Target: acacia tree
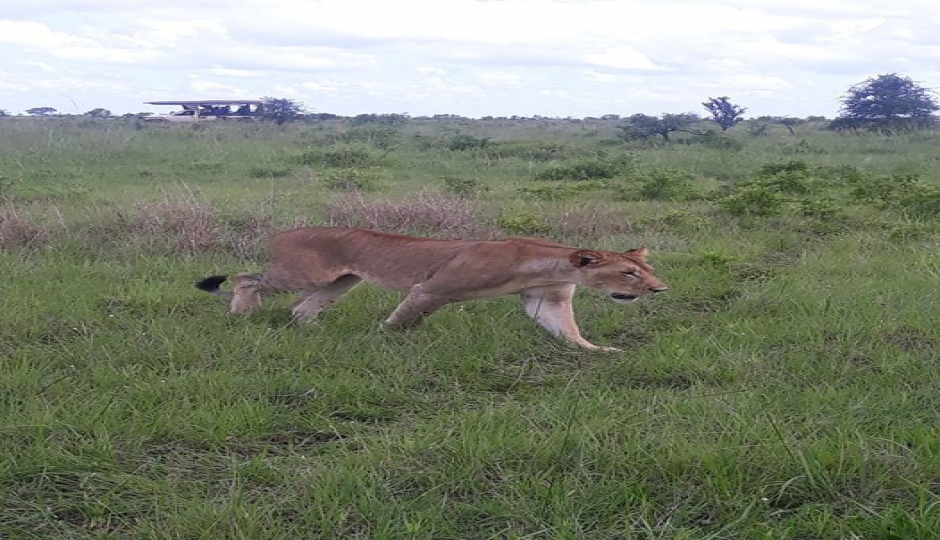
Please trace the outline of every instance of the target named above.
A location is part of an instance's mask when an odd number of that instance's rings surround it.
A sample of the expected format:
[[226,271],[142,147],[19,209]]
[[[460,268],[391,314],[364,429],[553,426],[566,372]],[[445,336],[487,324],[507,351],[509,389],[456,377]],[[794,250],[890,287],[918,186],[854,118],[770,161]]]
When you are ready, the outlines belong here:
[[36,108],[27,109],[26,112],[31,115],[36,116],[47,116],[56,113],[57,109],[50,107],[34,107]]
[[262,118],[272,120],[279,125],[296,120],[302,117],[305,111],[303,104],[293,99],[283,98],[263,97],[262,114]]
[[699,116],[693,113],[665,113],[659,116],[653,116],[639,113],[626,117],[626,122],[617,127],[622,131],[617,137],[628,140],[644,139],[658,135],[662,137],[664,141],[670,141],[670,133],[677,132],[684,132],[698,134],[690,129],[692,125],[701,120]]
[[791,135],[795,134],[794,127],[803,123],[804,122],[801,118],[784,116],[777,119],[777,123],[785,126]]
[[795,134],[794,127],[805,122],[803,119],[795,117],[783,116],[771,116],[765,115],[753,119],[754,125],[751,132],[760,132],[755,134],[763,134],[770,125],[777,124],[784,126],[791,135]]
[[112,114],[110,110],[102,108],[95,108],[84,113],[83,115],[88,117],[103,118],[109,118]]
[[887,133],[912,130],[928,126],[933,122],[933,113],[940,109],[931,90],[919,85],[908,77],[893,73],[876,76],[850,87],[843,99],[839,117],[831,123],[831,129],[849,129],[866,128]]
[[709,97],[707,101],[702,103],[706,110],[712,115],[712,119],[719,125],[722,131],[725,131],[743,120],[743,115],[747,108],[732,104],[727,96],[722,97],[714,98]]

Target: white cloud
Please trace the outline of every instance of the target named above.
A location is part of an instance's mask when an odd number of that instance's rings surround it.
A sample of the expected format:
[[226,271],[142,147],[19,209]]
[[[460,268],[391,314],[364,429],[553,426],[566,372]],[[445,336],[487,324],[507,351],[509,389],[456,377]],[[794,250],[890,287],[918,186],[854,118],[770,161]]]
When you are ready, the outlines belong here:
[[246,91],[244,89],[234,86],[206,80],[197,79],[190,82],[190,87],[195,90],[200,92],[237,98],[245,95]]
[[200,16],[190,16],[191,1],[175,0],[36,0],[0,5],[0,53],[5,58],[23,58],[4,65],[0,107],[8,109],[45,105],[66,109],[70,99],[119,111],[139,111],[139,101],[200,93],[208,97],[238,93],[246,97],[280,94],[307,102],[318,110],[342,113],[405,111],[422,113],[587,115],[698,109],[706,94],[731,96],[755,114],[832,114],[837,108],[836,98],[849,86],[877,73],[900,71],[931,86],[940,86],[940,32],[940,4],[930,0],[907,0],[889,5],[877,0],[700,0],[499,0],[200,0]]
[[416,72],[427,74],[437,75],[441,75],[446,74],[446,70],[438,68],[432,67],[422,66],[414,68]]
[[527,82],[527,78],[517,73],[511,72],[486,72],[478,74],[478,77],[484,84],[495,85],[517,86]]
[[619,75],[595,71],[593,70],[585,70],[584,73],[584,77],[589,80],[593,81],[602,82],[612,82],[620,80],[620,76]]
[[204,70],[205,73],[215,75],[226,77],[261,77],[265,76],[265,72],[263,71],[215,67]]
[[584,56],[590,64],[611,69],[634,70],[654,70],[663,69],[654,63],[643,53],[634,49],[626,47],[616,47],[597,54],[588,54]]
[[76,42],[76,38],[64,33],[54,31],[45,24],[31,21],[0,20],[0,43],[20,46],[50,48],[70,45]]

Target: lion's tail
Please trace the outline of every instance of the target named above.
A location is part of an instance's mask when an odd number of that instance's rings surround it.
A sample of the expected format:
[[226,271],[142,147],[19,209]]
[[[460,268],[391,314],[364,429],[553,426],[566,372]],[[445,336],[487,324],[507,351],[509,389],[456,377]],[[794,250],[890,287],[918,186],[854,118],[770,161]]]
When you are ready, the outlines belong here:
[[233,298],[233,292],[223,291],[220,289],[220,285],[227,280],[227,276],[223,275],[213,275],[205,278],[195,283],[195,287],[205,292],[228,299]]

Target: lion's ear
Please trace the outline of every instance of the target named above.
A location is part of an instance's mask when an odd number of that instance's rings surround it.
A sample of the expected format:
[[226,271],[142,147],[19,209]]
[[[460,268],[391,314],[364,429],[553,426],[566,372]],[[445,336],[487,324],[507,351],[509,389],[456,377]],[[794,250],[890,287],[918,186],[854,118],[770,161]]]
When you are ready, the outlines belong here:
[[634,249],[628,250],[626,253],[632,257],[637,259],[641,261],[645,261],[648,257],[649,253],[648,249],[645,247],[639,247]]
[[591,250],[580,250],[571,254],[569,258],[572,265],[576,267],[582,267],[596,265],[604,261],[606,258],[603,253]]

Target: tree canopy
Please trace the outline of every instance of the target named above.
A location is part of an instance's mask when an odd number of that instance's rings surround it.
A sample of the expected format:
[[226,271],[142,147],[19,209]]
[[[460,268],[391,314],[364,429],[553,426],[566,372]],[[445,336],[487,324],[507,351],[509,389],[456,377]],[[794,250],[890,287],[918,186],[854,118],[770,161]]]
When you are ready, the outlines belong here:
[[50,107],[34,107],[26,110],[27,113],[34,116],[47,116],[56,113],[57,109]]
[[908,77],[893,73],[873,77],[851,87],[842,100],[840,115],[832,124],[832,129],[843,129],[866,128],[886,132],[911,130],[927,126],[932,122],[934,112],[939,108],[932,91],[916,83]]
[[109,118],[112,114],[110,110],[102,108],[95,108],[83,113],[84,116],[100,118]]
[[725,131],[743,120],[743,114],[747,109],[738,105],[732,104],[727,96],[723,96],[716,98],[710,98],[702,104],[708,112],[712,115],[712,119],[719,125],[722,131]]
[[692,125],[701,120],[698,115],[691,113],[665,113],[659,116],[653,116],[639,113],[626,117],[626,122],[618,127],[621,131],[618,137],[627,140],[643,139],[659,135],[666,141],[670,141],[670,133],[683,131],[693,133],[690,129]]
[[263,97],[263,102],[262,117],[273,121],[278,124],[283,124],[287,122],[293,121],[303,116],[305,111],[303,104],[295,100],[284,98]]

